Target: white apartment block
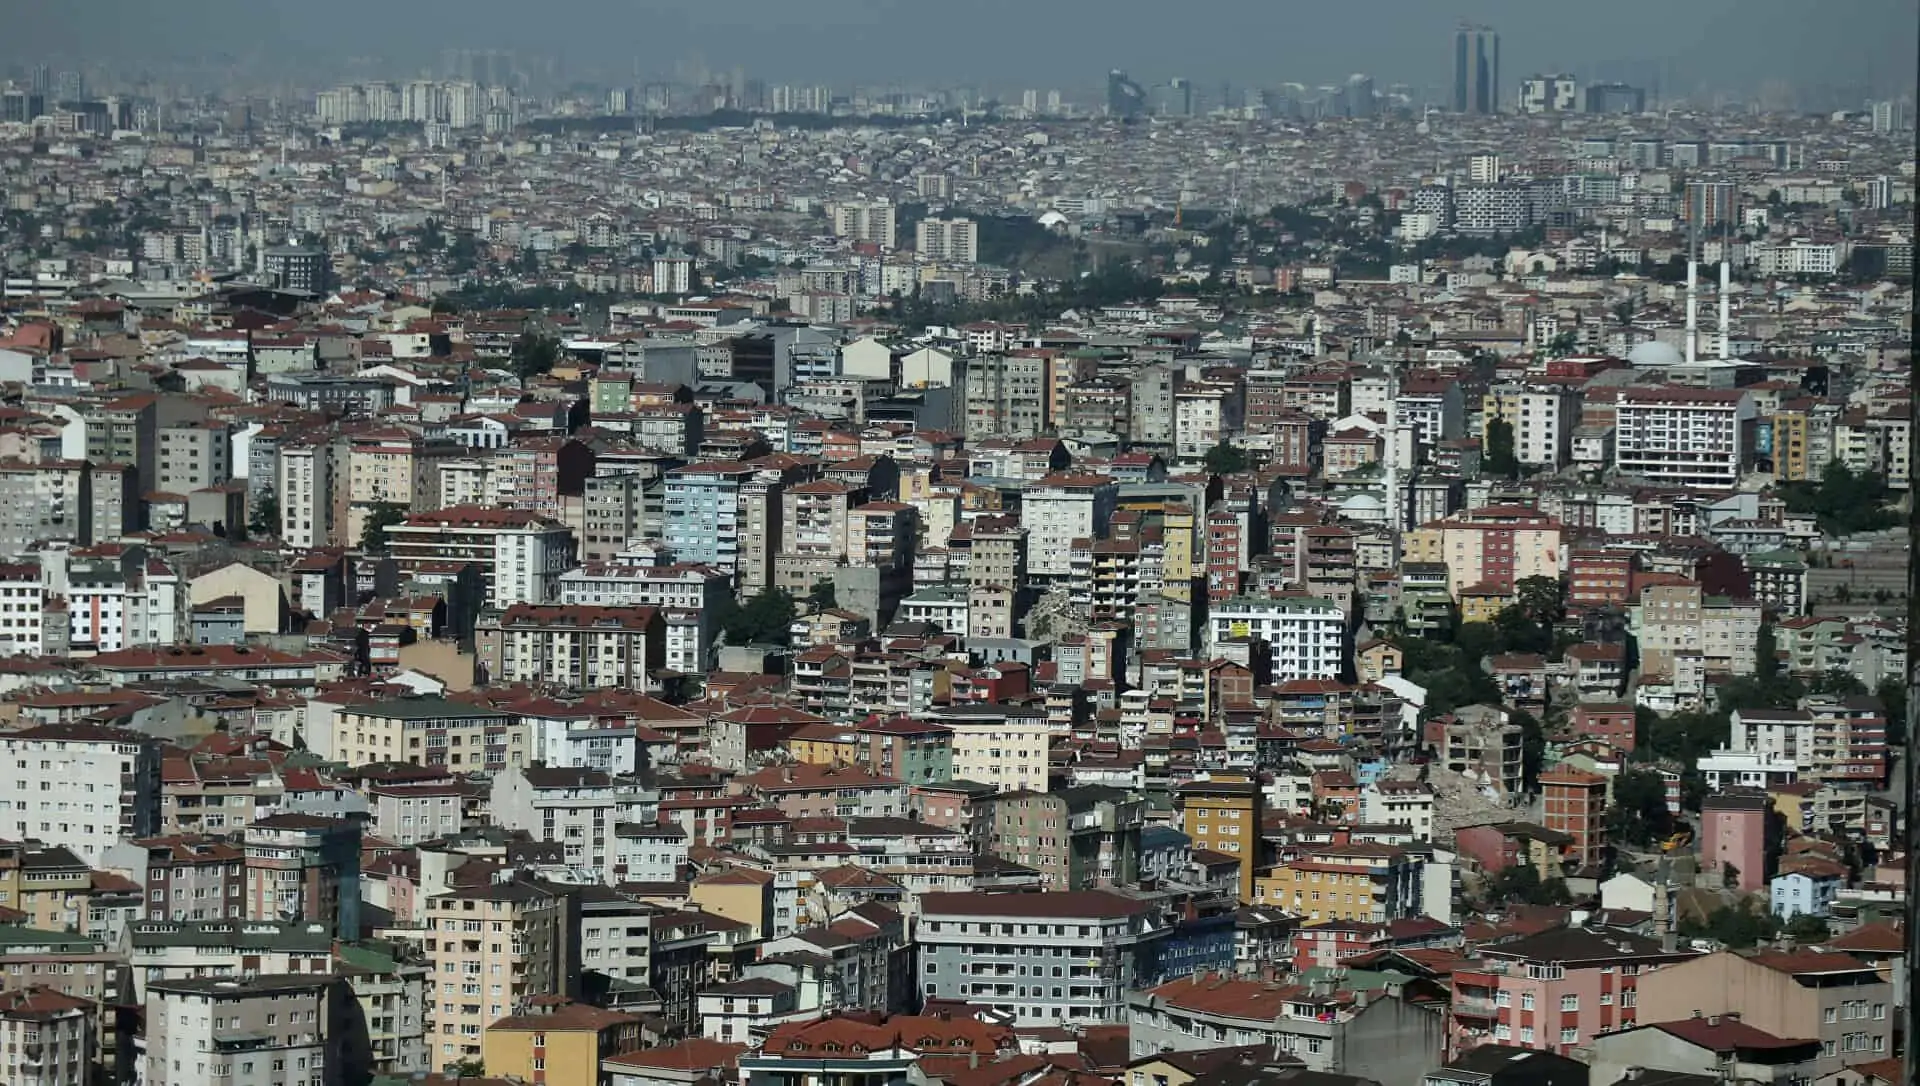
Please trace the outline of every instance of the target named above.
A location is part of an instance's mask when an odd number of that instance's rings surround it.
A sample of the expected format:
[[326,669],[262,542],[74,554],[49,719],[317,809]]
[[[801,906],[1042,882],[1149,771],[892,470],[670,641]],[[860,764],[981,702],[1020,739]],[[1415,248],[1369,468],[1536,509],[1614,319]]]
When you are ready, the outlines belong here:
[[140,1080],[149,1086],[186,1086],[191,1083],[229,1082],[235,1086],[275,1086],[339,1081],[347,1069],[333,1070],[326,1060],[335,1023],[330,1021],[335,985],[345,983],[331,976],[263,975],[254,977],[169,980],[150,983],[147,994],[144,1074]]
[[976,722],[958,713],[942,714],[937,722],[952,730],[954,779],[991,784],[998,791],[1028,790],[1042,793],[1049,790],[1049,754],[1052,728],[1045,716],[1005,715],[997,712]]
[[832,220],[835,234],[840,237],[877,244],[886,249],[894,248],[897,228],[897,209],[889,200],[846,202],[832,207]]
[[1294,596],[1267,598],[1241,596],[1223,601],[1213,608],[1208,618],[1207,645],[1212,658],[1221,656],[1220,644],[1234,638],[1250,637],[1266,642],[1272,650],[1273,681],[1277,683],[1295,679],[1338,679],[1344,660],[1345,619],[1340,608],[1318,597]]
[[150,836],[158,831],[161,803],[160,741],[141,733],[83,722],[36,726],[0,736],[0,809],[12,815],[0,824],[7,836],[18,841],[32,838],[53,846],[66,847],[90,865],[99,866],[105,851],[124,838]]
[[48,652],[47,633],[59,634],[58,627],[48,630],[40,566],[25,562],[21,564],[0,564],[0,656],[39,656]]
[[525,830],[537,840],[563,844],[566,866],[592,869],[611,882],[617,850],[615,828],[620,824],[653,821],[658,794],[642,787],[637,781],[596,770],[535,765],[496,774],[492,785],[490,807],[494,821],[508,830]]
[[1580,423],[1580,407],[1576,396],[1563,388],[1519,385],[1501,385],[1490,390],[1484,400],[1486,426],[1497,416],[1513,428],[1515,458],[1522,464],[1557,470],[1570,462],[1573,429]]
[[404,523],[387,527],[391,553],[403,577],[436,576],[450,565],[471,562],[480,570],[490,607],[505,608],[518,603],[547,603],[557,598],[559,577],[572,565],[574,543],[571,531],[560,523],[528,511],[461,506],[413,515]]
[[1238,390],[1228,385],[1202,384],[1182,387],[1174,394],[1176,455],[1179,459],[1192,461],[1204,458],[1206,453],[1242,427],[1241,399]]
[[328,444],[283,444],[277,459],[274,491],[280,516],[279,535],[289,547],[304,550],[325,546],[331,541],[333,513],[332,490],[332,450]]
[[978,226],[974,220],[965,218],[925,219],[916,224],[915,250],[926,261],[973,264],[978,260]]
[[1021,525],[1027,529],[1028,574],[1033,577],[1064,578],[1072,572],[1071,551],[1074,540],[1103,538],[1117,502],[1118,488],[1110,476],[1055,474],[1030,485],[1021,497]]
[[1734,490],[1749,448],[1756,411],[1751,395],[1738,389],[1625,388],[1617,402],[1615,468],[1622,474],[1645,478],[1659,484],[1705,489]]

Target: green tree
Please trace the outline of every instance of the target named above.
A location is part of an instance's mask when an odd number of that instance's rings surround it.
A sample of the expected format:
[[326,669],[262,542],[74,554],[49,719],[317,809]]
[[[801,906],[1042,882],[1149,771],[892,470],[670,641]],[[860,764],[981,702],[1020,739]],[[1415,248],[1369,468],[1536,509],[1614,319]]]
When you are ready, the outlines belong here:
[[1746,899],[1734,904],[1714,909],[1704,921],[1690,916],[1682,920],[1679,926],[1680,934],[1692,938],[1710,938],[1732,949],[1745,949],[1775,937],[1779,931],[1779,924],[1769,912],[1754,907],[1754,899]]
[[1223,440],[1204,455],[1204,464],[1210,472],[1216,475],[1226,475],[1245,471],[1249,464],[1249,458],[1244,450]]
[[1519,472],[1513,425],[1503,419],[1495,417],[1486,420],[1483,447],[1484,467],[1488,472],[1510,478],[1518,476]]
[[835,583],[830,579],[820,579],[813,583],[808,594],[807,601],[817,612],[837,608],[837,593]]
[[1831,536],[1841,536],[1893,527],[1901,521],[1899,515],[1886,507],[1889,494],[1884,478],[1873,472],[1855,473],[1842,462],[1834,461],[1827,465],[1819,483],[1792,482],[1778,489],[1781,499],[1789,512],[1814,515],[1821,531]]
[[1905,742],[1907,731],[1907,685],[1902,677],[1892,676],[1881,681],[1875,692],[1884,706],[1887,723],[1886,735],[1888,743],[1896,746]]
[[1515,601],[1513,606],[1532,621],[1551,628],[1565,617],[1565,584],[1559,577],[1534,576],[1520,579],[1515,585]]
[[560,357],[560,341],[554,337],[529,333],[516,338],[511,349],[512,369],[523,380],[551,372]]
[[790,639],[790,627],[798,613],[794,598],[782,589],[767,587],[742,604],[726,596],[717,610],[716,618],[726,635],[729,643],[734,645],[757,644],[786,645]]
[[1608,831],[1610,840],[1619,844],[1640,847],[1649,847],[1673,833],[1673,818],[1667,806],[1665,784],[1658,772],[1642,769],[1627,769],[1615,778],[1612,790],[1612,805],[1608,811]]
[[1756,636],[1755,661],[1755,676],[1762,682],[1772,681],[1779,673],[1779,663],[1777,643],[1772,624],[1763,621]]
[[1570,892],[1564,880],[1559,878],[1543,880],[1535,866],[1525,863],[1516,863],[1504,869],[1492,877],[1487,884],[1486,895],[1490,906],[1518,904],[1545,905],[1562,905],[1571,903]]
[[1809,913],[1798,913],[1785,924],[1782,933],[1805,946],[1827,941],[1832,935],[1828,922],[1825,918]]
[[264,537],[276,537],[280,529],[280,508],[277,496],[271,487],[265,487],[252,506],[246,528],[249,535]]
[[398,503],[384,502],[376,505],[368,512],[364,520],[360,543],[362,551],[367,554],[386,554],[390,545],[386,528],[405,522],[407,515],[407,509]]

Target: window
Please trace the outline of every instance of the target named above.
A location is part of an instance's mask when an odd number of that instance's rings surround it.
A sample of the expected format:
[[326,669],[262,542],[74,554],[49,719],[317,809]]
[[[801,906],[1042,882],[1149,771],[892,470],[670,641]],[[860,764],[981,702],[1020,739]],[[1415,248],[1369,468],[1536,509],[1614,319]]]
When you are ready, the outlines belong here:
[[1520,1031],[1520,1040],[1523,1045],[1531,1045],[1534,1041],[1535,1032],[1533,1027],[1529,1026],[1523,1026]]
[[1834,1024],[1837,1020],[1837,1008],[1829,1007],[1824,1010],[1823,1017],[1824,1024]]
[[1578,1008],[1578,995],[1564,995],[1561,1000],[1560,1008],[1562,1012],[1577,1012]]
[[1576,1044],[1578,1040],[1578,1029],[1575,1027],[1564,1027],[1560,1032],[1560,1044]]
[[1521,1010],[1533,1010],[1535,1005],[1535,998],[1534,993],[1528,992],[1524,992],[1521,998]]

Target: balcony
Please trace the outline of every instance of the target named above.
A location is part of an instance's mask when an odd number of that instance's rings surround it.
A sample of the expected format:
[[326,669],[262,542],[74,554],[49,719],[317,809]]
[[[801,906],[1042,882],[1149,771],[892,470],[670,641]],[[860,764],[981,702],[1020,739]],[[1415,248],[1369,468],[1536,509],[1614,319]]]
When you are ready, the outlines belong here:
[[1493,999],[1465,996],[1456,996],[1451,1003],[1452,1010],[1456,1018],[1493,1019],[1498,1015],[1498,1006]]

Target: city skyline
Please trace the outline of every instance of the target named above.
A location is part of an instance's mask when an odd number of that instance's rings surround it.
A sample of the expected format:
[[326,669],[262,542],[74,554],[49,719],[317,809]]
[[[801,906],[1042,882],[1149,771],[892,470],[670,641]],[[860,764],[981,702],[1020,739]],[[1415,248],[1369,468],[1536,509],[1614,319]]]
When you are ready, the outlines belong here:
[[[195,73],[322,83],[343,68],[396,79],[434,71],[445,49],[510,49],[523,58],[536,57],[556,85],[622,78],[668,78],[691,63],[778,81],[818,81],[822,74],[876,84],[1084,87],[1097,93],[1100,71],[1120,67],[1145,84],[1182,76],[1200,85],[1337,84],[1353,71],[1430,90],[1444,108],[1455,79],[1454,29],[1462,22],[1496,28],[1502,48],[1501,100],[1527,72],[1571,72],[1586,78],[1662,83],[1668,97],[1757,93],[1772,85],[1850,88],[1883,95],[1914,83],[1915,11],[1893,0],[1843,0],[1815,11],[1780,0],[1717,0],[1678,8],[1628,0],[1600,18],[1570,19],[1504,0],[1484,0],[1456,11],[1396,0],[1359,14],[1256,9],[1216,0],[1182,9],[1182,26],[1235,26],[1230,36],[1141,33],[1159,13],[1108,11],[1104,25],[1089,25],[1085,12],[1069,5],[976,8],[967,24],[940,28],[945,46],[929,57],[913,45],[925,20],[881,17],[855,0],[832,0],[801,22],[777,9],[742,6],[720,14],[669,1],[640,16],[588,0],[555,0],[533,21],[502,0],[462,5],[457,20],[436,0],[396,12],[356,0],[328,7],[325,19],[283,0],[254,5],[208,0],[161,20],[143,6],[111,0],[92,6],[84,29],[69,10],[33,8],[15,15],[0,62],[29,67],[51,60],[142,70],[194,58]],[[1073,40],[1072,60],[1063,65],[1058,41]],[[379,26],[378,36],[346,33],[354,26]],[[850,64],[833,53],[851,45],[859,55]]]

